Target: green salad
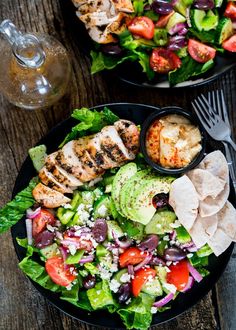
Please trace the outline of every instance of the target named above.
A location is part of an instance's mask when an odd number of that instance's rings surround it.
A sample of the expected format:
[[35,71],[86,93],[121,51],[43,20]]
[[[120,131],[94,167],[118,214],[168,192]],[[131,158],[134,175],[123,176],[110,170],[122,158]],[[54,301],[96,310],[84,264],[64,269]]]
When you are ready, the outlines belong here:
[[[17,239],[18,244],[26,249],[26,256],[19,264],[20,269],[30,278],[44,288],[60,294],[60,298],[80,308],[90,312],[97,310],[104,309],[111,313],[118,313],[126,329],[146,329],[151,325],[153,314],[160,313],[171,307],[171,302],[178,296],[191,289],[195,281],[199,282],[210,272],[205,268],[208,264],[208,258],[212,251],[207,244],[198,249],[193,242],[190,235],[180,223],[168,202],[170,185],[177,177],[158,175],[144,161],[142,155],[138,154],[134,160],[123,165],[106,171],[102,177],[84,184],[74,191],[69,202],[57,208],[49,209],[39,206],[32,196],[32,191],[38,183],[37,178],[33,179],[25,190],[17,194],[13,200],[0,210],[0,232],[4,232],[21,218],[25,217],[27,237]],[[114,123],[118,118],[107,108],[100,112],[83,109],[74,111],[73,115],[79,122],[68,135],[62,144],[76,138],[100,131],[105,125]],[[29,152],[38,171],[42,165],[42,157],[46,147],[37,147]]]

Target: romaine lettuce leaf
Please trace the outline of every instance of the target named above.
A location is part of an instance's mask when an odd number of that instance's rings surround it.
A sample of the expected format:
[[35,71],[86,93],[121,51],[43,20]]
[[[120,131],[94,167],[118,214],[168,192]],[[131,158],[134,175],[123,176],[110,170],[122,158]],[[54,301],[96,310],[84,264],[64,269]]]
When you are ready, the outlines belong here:
[[91,110],[87,108],[75,109],[72,114],[71,117],[79,121],[80,121],[77,125],[73,127],[71,131],[65,138],[59,147],[61,147],[68,142],[74,139],[87,135],[99,132],[105,125],[111,125],[120,118],[114,114],[111,110],[106,107],[101,111]]
[[91,305],[94,310],[105,308],[106,308],[110,305],[114,305],[115,303],[112,296],[108,281],[104,280],[103,281],[96,284],[94,288],[87,290],[87,294],[89,301]]
[[63,300],[65,300],[78,307],[78,298],[80,285],[78,281],[77,283],[74,284],[70,290],[65,289],[67,288],[62,288],[62,292],[60,298]]
[[32,195],[32,191],[38,182],[38,178],[33,178],[27,187],[16,195],[13,200],[7,203],[4,207],[0,209],[0,234],[8,230],[12,226],[20,220],[24,215],[26,210],[32,206],[35,202],[35,201]]
[[89,311],[93,311],[93,309],[88,298],[87,293],[86,291],[81,291],[80,293],[79,291],[79,296],[77,306],[85,310]]
[[136,329],[145,330],[149,328],[152,320],[151,308],[154,302],[154,298],[151,296],[147,294],[143,293],[141,293],[138,297],[133,299],[131,303],[125,308],[122,308],[117,311],[125,325],[127,329]]

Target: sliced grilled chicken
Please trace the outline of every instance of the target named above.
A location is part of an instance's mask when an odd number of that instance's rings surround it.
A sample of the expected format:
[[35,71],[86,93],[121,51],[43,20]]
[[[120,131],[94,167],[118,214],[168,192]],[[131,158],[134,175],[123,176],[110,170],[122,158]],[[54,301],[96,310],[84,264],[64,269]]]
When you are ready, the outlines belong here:
[[83,185],[83,182],[82,182],[66,171],[61,167],[60,167],[58,162],[56,161],[56,157],[58,153],[59,152],[54,152],[46,157],[46,165],[45,165],[50,172],[51,172],[58,182],[63,184],[66,186],[71,187],[72,191],[73,190],[82,185]]
[[100,137],[101,145],[102,148],[112,161],[117,163],[117,167],[122,162],[129,160],[131,160],[135,158],[134,154],[130,154],[124,145],[117,131],[114,126],[105,126],[101,131]]
[[116,9],[118,11],[128,13],[133,13],[134,11],[134,10],[131,0],[111,0],[111,1]]
[[40,171],[39,173],[39,177],[42,183],[43,183],[47,186],[60,192],[64,194],[67,193],[73,193],[73,191],[71,188],[67,187],[63,184],[57,181],[57,180],[53,175],[53,174],[48,171],[45,165]]
[[122,119],[114,123],[114,125],[124,144],[128,151],[134,154],[136,154],[138,152],[139,148],[139,138],[140,134],[137,126],[132,122],[131,121]]
[[39,183],[33,190],[32,192],[33,196],[37,202],[38,202],[43,206],[47,208],[56,208],[71,201],[71,199],[70,199],[59,192],[46,186],[41,183]]
[[105,29],[105,31],[102,31],[99,27],[95,26],[89,29],[88,28],[88,33],[91,38],[96,42],[100,44],[116,43],[118,40],[117,38],[113,36],[110,32]]
[[[79,6],[79,13],[82,15],[89,13],[95,12],[99,10],[100,11],[108,12],[107,13],[110,17],[116,8],[111,8],[112,5],[114,7],[110,0],[102,0],[104,1],[98,0],[89,0]],[[109,14],[110,12],[110,16]]]
[[101,11],[95,11],[97,12],[88,13],[84,15],[79,16],[80,20],[84,23],[87,29],[94,27],[98,27],[107,25],[111,23],[116,19],[114,18],[110,18],[105,11],[99,12]]

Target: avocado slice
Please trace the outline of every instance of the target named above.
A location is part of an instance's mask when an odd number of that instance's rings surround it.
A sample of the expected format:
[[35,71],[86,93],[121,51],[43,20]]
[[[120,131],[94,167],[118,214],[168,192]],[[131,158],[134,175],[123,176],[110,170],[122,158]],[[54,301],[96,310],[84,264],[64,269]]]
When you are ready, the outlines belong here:
[[128,163],[119,169],[119,170],[116,174],[114,179],[112,185],[111,195],[114,202],[116,208],[119,213],[123,216],[122,211],[120,208],[120,192],[123,186],[127,180],[133,176],[137,171],[137,165],[134,163]]
[[170,224],[174,222],[176,220],[176,216],[174,212],[167,210],[162,210],[164,211],[160,211],[156,212],[150,222],[146,225],[145,230],[146,234],[160,234],[160,235],[173,231],[173,228],[170,227]]
[[120,193],[120,208],[125,217],[130,218],[131,216],[129,213],[129,202],[131,198],[131,195],[138,184],[145,178],[149,175],[150,171],[148,170],[143,170],[138,172],[134,175],[123,185],[121,190]]
[[145,225],[150,221],[156,212],[156,208],[152,205],[152,200],[155,195],[159,193],[168,193],[170,189],[170,185],[172,180],[169,177],[165,178],[155,178],[148,180],[148,182],[141,186],[135,193],[133,200],[136,203],[131,205],[132,213],[132,220],[139,222]]

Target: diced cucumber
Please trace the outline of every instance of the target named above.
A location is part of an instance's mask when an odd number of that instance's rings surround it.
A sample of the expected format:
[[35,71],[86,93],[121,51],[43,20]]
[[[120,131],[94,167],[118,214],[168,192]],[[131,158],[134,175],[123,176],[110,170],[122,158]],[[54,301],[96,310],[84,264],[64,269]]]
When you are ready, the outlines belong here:
[[70,209],[66,209],[62,207],[59,207],[57,211],[57,216],[59,220],[60,220],[62,224],[66,225],[74,216],[75,212]]
[[72,219],[68,222],[67,226],[70,227],[76,225],[82,225],[84,224],[83,220],[82,222],[78,213],[75,213]]
[[111,253],[108,250],[107,253],[105,256],[99,258],[99,263],[101,266],[109,271],[111,268],[113,260]]
[[126,267],[125,269],[123,269],[119,271],[116,273],[115,274],[113,278],[114,279],[118,282],[121,283],[125,283],[121,281],[121,277],[125,274],[128,274],[128,271]]
[[86,205],[91,205],[92,207],[95,198],[94,193],[93,191],[82,191],[81,195],[82,199],[82,203]]
[[99,270],[94,264],[90,263],[86,263],[85,262],[84,267],[91,275],[94,275],[99,274]]
[[73,210],[76,210],[81,202],[82,202],[82,197],[80,192],[79,191],[75,191],[73,195],[73,197],[71,203],[70,203]]
[[157,270],[157,275],[162,283],[165,283],[166,282],[167,272],[166,268],[161,266],[155,266],[156,272]]
[[175,11],[176,11],[182,15],[186,17],[186,12],[188,7],[192,4],[193,0],[189,1],[181,0],[177,0],[177,1],[174,6]]
[[171,224],[176,220],[176,216],[174,212],[167,210],[162,210],[164,211],[160,211],[156,212],[150,222],[146,225],[145,230],[146,233],[149,234],[165,234],[165,233],[173,231],[173,228],[169,225]]
[[77,264],[80,260],[82,257],[84,253],[84,250],[79,250],[73,255],[68,256],[65,262],[65,263],[70,265],[73,264]]
[[218,24],[219,20],[218,14],[213,12],[212,10],[204,11],[205,10],[193,9],[192,8],[190,16],[192,27],[198,30],[199,31],[208,31],[216,28]]
[[154,31],[154,35],[153,39],[157,46],[165,46],[167,44],[168,40],[167,34],[167,30],[163,28],[156,28]]
[[166,26],[167,32],[168,32],[178,23],[184,23],[186,20],[186,18],[182,15],[176,12],[170,17],[170,18]]
[[52,258],[53,257],[58,256],[59,252],[58,245],[55,243],[52,244],[46,247],[39,250],[41,255],[46,259]]
[[44,145],[41,145],[34,147],[30,149],[29,150],[28,152],[33,164],[33,165],[37,172],[39,172],[44,165],[45,163],[45,159],[47,155],[46,152],[46,146]]
[[212,254],[213,252],[211,248],[210,248],[208,244],[205,245],[196,252],[198,257],[203,258],[201,257],[206,257]]
[[94,219],[101,218],[106,218],[106,217],[111,215],[110,206],[110,198],[109,196],[104,194],[94,203],[94,207],[93,214]]
[[187,243],[191,241],[191,237],[187,231],[183,226],[181,226],[175,229],[177,234],[177,240],[182,244]]
[[232,36],[234,32],[233,29],[233,25],[231,19],[225,17],[220,20],[218,25],[216,29],[215,43],[222,44],[223,41],[227,39],[231,36]]
[[145,283],[142,287],[141,291],[150,295],[157,297],[157,296],[161,296],[163,293],[163,291],[159,280],[157,279],[159,278],[154,278],[154,279]]
[[96,248],[96,255],[99,260],[100,258],[105,256],[109,254],[109,253],[105,247],[103,245],[99,244]]
[[104,194],[102,189],[100,188],[96,188],[93,192],[95,200],[96,201],[98,199]]
[[108,230],[108,240],[110,241],[114,239],[112,233],[113,231],[114,233],[118,238],[124,236],[124,233],[116,221],[110,220],[108,222],[107,220]]

